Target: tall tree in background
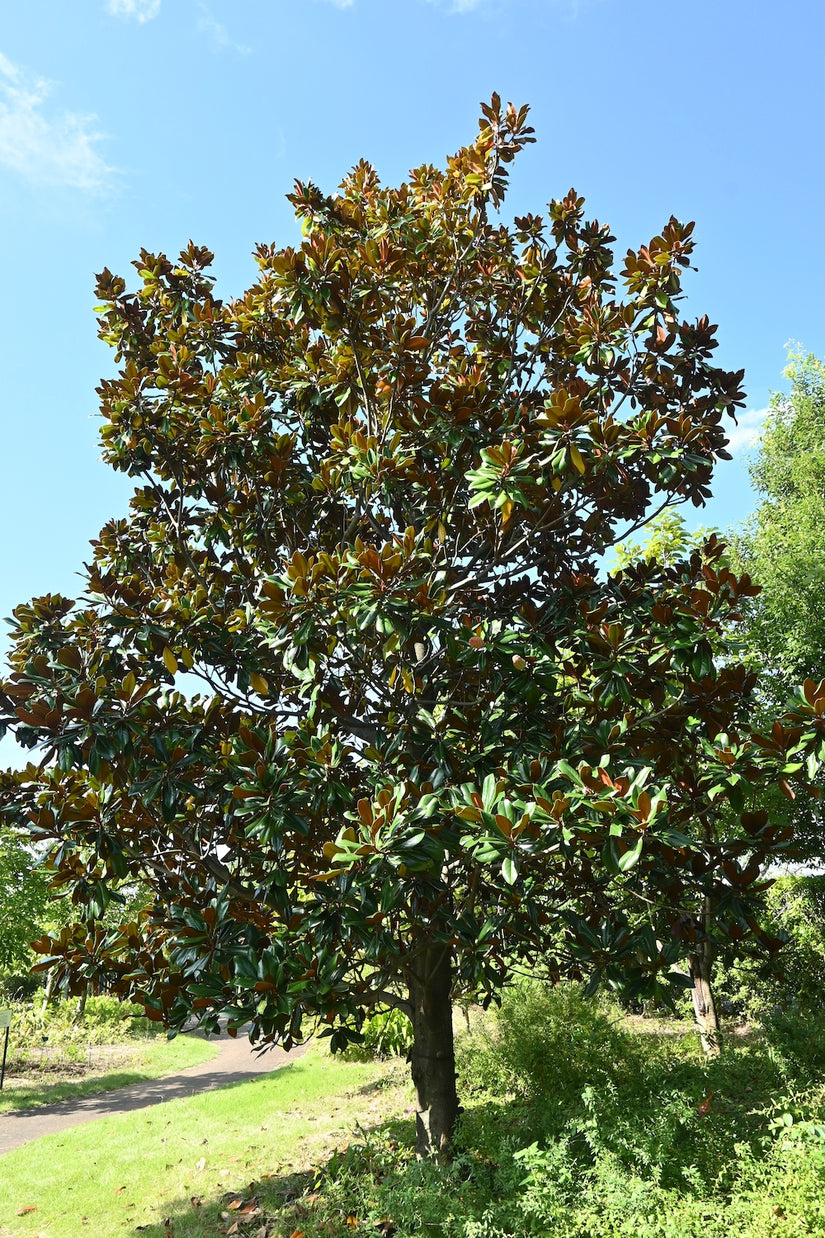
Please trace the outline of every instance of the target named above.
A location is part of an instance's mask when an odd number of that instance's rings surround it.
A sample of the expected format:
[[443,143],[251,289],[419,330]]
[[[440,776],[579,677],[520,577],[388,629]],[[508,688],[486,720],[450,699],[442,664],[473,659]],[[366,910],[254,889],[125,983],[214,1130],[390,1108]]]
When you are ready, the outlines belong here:
[[[707,928],[694,911],[711,898],[714,935],[759,938],[747,901],[763,862],[786,838],[759,808],[758,789],[822,739],[825,687],[815,688],[763,747],[749,742],[747,715],[754,677],[728,656],[724,635],[753,586],[720,566],[715,544],[678,565],[638,564],[611,578],[598,571],[604,551],[672,504],[705,502],[715,459],[726,455],[723,418],[742,402],[741,376],[713,366],[714,327],[679,315],[681,272],[690,262],[692,227],[673,220],[615,270],[609,228],[587,219],[575,191],[507,227],[497,218],[511,161],[532,137],[526,113],[492,98],[475,139],[439,169],[421,166],[397,189],[383,188],[373,167],[361,162],[332,197],[300,183],[291,197],[305,235],[298,248],[259,247],[260,282],[230,304],[214,298],[208,251],[190,245],[177,262],[143,252],[137,293],[106,270],[98,281],[102,336],[114,347],[121,370],[100,386],[104,459],[137,481],[129,516],[102,529],[78,603],[51,595],[16,609],[15,643],[2,698],[6,723],[45,760],[4,780],[5,811],[51,847],[54,884],[71,888],[80,923],[39,946],[72,987],[103,977],[175,1029],[194,1019],[213,1029],[221,1013],[262,1041],[301,1039],[320,1020],[337,1048],[356,1035],[365,1013],[383,1005],[408,1012],[421,1153],[447,1150],[457,1110],[451,1003],[457,990],[493,1000],[515,962],[550,958],[550,972],[661,993]],[[151,905],[113,930],[99,923],[105,908],[135,879],[149,884]],[[743,828],[728,837],[730,802]]]
[[5,827],[0,821],[0,992],[12,985],[28,972],[32,962],[32,954],[29,943],[41,933],[50,899],[47,876],[34,862],[28,833]]
[[[791,385],[788,393],[775,393],[759,444],[749,467],[752,479],[761,501],[743,529],[732,537],[733,563],[759,580],[763,590],[744,605],[743,662],[767,672],[761,679],[760,698],[766,715],[787,699],[795,686],[807,678],[818,680],[825,677],[825,417],[825,364],[812,355],[792,350],[785,373]],[[804,796],[787,812],[797,827],[797,846],[804,859],[825,863],[825,835],[822,800]]]
[[825,421],[825,364],[813,356],[792,352],[785,373],[790,382],[789,394],[775,393],[759,445],[749,469],[760,500],[757,509],[734,544],[739,559],[757,569],[763,592],[746,607],[750,661],[769,665],[778,693],[808,676],[822,678],[825,673]]

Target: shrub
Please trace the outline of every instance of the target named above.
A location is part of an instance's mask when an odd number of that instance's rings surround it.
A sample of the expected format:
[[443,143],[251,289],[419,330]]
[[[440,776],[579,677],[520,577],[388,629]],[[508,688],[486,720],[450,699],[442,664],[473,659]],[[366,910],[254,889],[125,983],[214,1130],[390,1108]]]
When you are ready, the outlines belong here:
[[633,1068],[633,1041],[620,1029],[621,1012],[601,999],[583,997],[579,986],[571,983],[554,986],[533,980],[516,983],[503,992],[501,1007],[477,1033],[461,1038],[458,1049],[459,1069],[465,1088],[472,1092],[484,1091],[501,1095],[511,1094],[530,1101],[545,1100],[556,1102],[580,1095],[585,1087],[603,1082],[609,1083]]
[[43,985],[41,977],[24,972],[19,974],[11,973],[0,973],[0,1005],[23,1002],[34,998],[38,992],[42,993]]
[[[825,1016],[784,1013],[744,1038],[731,1036],[723,1059],[706,1062],[692,1030],[677,1036],[654,1021],[627,1020],[605,1000],[583,998],[577,987],[521,982],[504,991],[501,1011],[474,1014],[474,1032],[458,1036],[458,1057],[469,1102],[460,1122],[455,1159],[445,1167],[416,1162],[407,1131],[399,1123],[364,1131],[321,1168],[301,1204],[299,1229],[309,1238],[392,1231],[399,1238],[430,1234],[445,1238],[725,1238],[795,1238],[825,1230]],[[278,1232],[290,1233],[293,1212]]]
[[721,953],[714,970],[714,986],[723,1011],[749,1021],[764,1021],[780,1010],[814,1013],[820,1009],[825,989],[825,875],[781,876],[765,894],[765,927],[775,934],[787,934],[788,941],[770,962],[730,959]]
[[361,1030],[361,1039],[347,1048],[343,1055],[347,1060],[358,1061],[383,1060],[395,1056],[406,1056],[412,1050],[412,1026],[406,1014],[402,1010],[394,1009],[374,1014],[364,1021]]

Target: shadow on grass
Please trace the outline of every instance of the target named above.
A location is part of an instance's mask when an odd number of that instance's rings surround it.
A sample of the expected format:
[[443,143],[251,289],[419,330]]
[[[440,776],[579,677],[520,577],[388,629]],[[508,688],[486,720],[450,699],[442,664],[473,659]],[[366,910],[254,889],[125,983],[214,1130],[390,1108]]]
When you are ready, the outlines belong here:
[[241,1189],[228,1190],[215,1200],[192,1196],[168,1202],[162,1221],[136,1225],[127,1238],[249,1238],[290,1238],[294,1234],[340,1236],[364,1233],[391,1238],[396,1232],[394,1225],[377,1226],[358,1215],[360,1199],[347,1198],[346,1188],[333,1199],[326,1188],[341,1166],[355,1165],[365,1184],[392,1173],[381,1150],[386,1149],[391,1160],[398,1156],[413,1163],[414,1123],[408,1119],[393,1119],[367,1127],[358,1126],[350,1144],[345,1142],[314,1167],[303,1170],[265,1175],[249,1182]]
[[253,1079],[265,1078],[267,1074],[286,1069],[301,1071],[302,1067],[295,1061],[272,1066],[272,1071],[236,1071],[208,1070],[192,1067],[180,1072],[160,1077],[142,1074],[133,1077],[125,1076],[125,1085],[107,1082],[117,1076],[107,1077],[106,1091],[101,1088],[101,1080],[90,1081],[88,1092],[92,1093],[84,1096],[73,1093],[70,1099],[2,1115],[4,1119],[11,1121],[33,1117],[59,1116],[69,1109],[69,1104],[79,1097],[81,1104],[71,1106],[82,1114],[88,1113],[98,1117],[140,1110],[162,1102],[184,1099],[220,1088],[238,1086]]
[[152,1076],[137,1070],[127,1071],[116,1071],[75,1082],[39,1083],[35,1085],[16,1087],[13,1078],[7,1079],[4,1088],[0,1094],[0,1116],[9,1117],[17,1111],[31,1112],[35,1110],[51,1109],[58,1104],[148,1081]]

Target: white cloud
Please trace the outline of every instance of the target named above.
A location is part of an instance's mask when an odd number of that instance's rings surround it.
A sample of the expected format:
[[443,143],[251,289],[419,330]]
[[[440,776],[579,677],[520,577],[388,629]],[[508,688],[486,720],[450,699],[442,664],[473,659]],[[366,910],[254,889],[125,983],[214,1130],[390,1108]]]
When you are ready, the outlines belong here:
[[[440,6],[449,6],[448,11],[459,13],[469,12],[479,8],[489,0],[428,0],[429,3]],[[356,0],[325,0],[325,2],[343,10],[354,6]]]
[[[487,0],[451,0],[449,11],[456,13],[464,13],[469,12],[481,7]],[[441,5],[446,4],[449,0],[428,0],[432,4]]]
[[96,116],[58,109],[49,102],[53,84],[44,79],[33,77],[0,54],[0,163],[34,184],[67,186],[84,190],[100,190],[108,184],[114,170],[105,163],[97,148],[104,136],[98,129]]
[[770,407],[756,410],[748,410],[738,416],[736,425],[730,429],[729,434],[728,450],[734,455],[747,450],[754,446],[759,439],[764,421],[770,412]]
[[237,43],[230,36],[226,27],[215,19],[202,2],[199,6],[202,14],[198,21],[198,30],[210,36],[216,48],[220,50],[229,49],[244,54],[248,54],[252,51],[249,46]]
[[107,10],[111,15],[128,19],[133,18],[140,23],[145,23],[158,15],[161,5],[161,0],[107,0],[106,6]]

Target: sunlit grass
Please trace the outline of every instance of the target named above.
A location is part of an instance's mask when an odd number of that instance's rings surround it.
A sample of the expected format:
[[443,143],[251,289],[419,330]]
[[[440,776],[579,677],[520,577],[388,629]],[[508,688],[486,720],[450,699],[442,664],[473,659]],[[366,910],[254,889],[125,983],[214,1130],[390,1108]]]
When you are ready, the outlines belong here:
[[[397,1067],[336,1061],[314,1048],[304,1057],[272,1074],[190,1098],[103,1120],[38,1140],[0,1157],[0,1223],[13,1238],[46,1235],[52,1238],[104,1238],[141,1233],[145,1238],[168,1238],[164,1218],[173,1217],[173,1238],[211,1238],[227,1230],[219,1215],[234,1201],[255,1196],[255,1184],[272,1185],[272,1176],[305,1171],[346,1137],[355,1121],[370,1124],[407,1105],[406,1080]],[[389,1087],[375,1087],[376,1080],[390,1080]]]

